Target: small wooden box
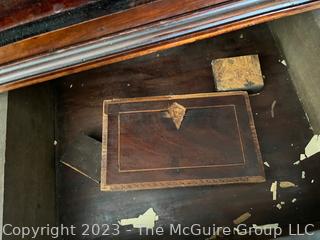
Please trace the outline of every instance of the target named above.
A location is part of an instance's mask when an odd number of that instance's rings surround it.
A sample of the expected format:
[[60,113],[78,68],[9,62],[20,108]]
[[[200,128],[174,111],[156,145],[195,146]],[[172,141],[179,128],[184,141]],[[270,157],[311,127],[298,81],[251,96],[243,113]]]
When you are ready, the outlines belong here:
[[101,190],[107,191],[118,190],[129,190],[163,188],[173,187],[253,182],[261,182],[265,180],[263,166],[248,96],[246,92],[229,92],[227,93],[211,93],[155,97],[109,100],[104,101],[103,126],[103,132]]

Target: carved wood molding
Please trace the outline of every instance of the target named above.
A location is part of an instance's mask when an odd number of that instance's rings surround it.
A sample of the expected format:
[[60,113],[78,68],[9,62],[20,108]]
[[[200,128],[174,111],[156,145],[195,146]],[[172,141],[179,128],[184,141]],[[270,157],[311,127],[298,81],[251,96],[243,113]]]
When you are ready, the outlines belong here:
[[[289,0],[268,1],[264,0],[245,0],[243,1],[228,1],[224,4],[211,6],[201,10],[195,11],[164,20],[158,21],[130,29],[111,34],[105,37],[98,38],[94,40],[66,47],[47,53],[40,54],[10,63],[0,66],[0,91],[4,91],[56,78],[62,76],[119,61],[139,56],[160,50],[188,43],[263,22],[298,13],[318,8],[320,7],[320,1],[300,0],[293,1]],[[68,28],[62,30],[67,34]]]

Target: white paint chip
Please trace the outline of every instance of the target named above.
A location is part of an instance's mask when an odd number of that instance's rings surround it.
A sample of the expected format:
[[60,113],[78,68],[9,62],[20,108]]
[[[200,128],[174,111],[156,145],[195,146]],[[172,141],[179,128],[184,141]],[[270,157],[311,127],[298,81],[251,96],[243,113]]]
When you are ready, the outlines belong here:
[[271,105],[271,116],[273,119],[275,115],[274,114],[274,109],[276,105],[277,101],[275,100],[274,100]]
[[59,143],[55,140],[54,139],[54,144],[53,142],[54,146],[55,146]]
[[300,161],[302,161],[306,159],[306,155],[304,154],[300,154]]
[[285,66],[287,66],[287,64],[285,60],[282,60],[279,62]]
[[284,205],[285,205],[285,202],[283,201],[279,204]]
[[320,135],[314,135],[310,141],[305,148],[305,153],[306,157],[309,157],[319,152],[320,152]]
[[300,161],[297,161],[292,164],[294,165],[299,165],[300,163]]
[[133,225],[134,228],[146,228],[150,229],[154,228],[155,224],[155,221],[159,220],[159,218],[153,209],[154,208],[149,208],[145,213],[135,218],[123,219],[118,222],[121,226],[132,225]]
[[73,86],[73,84],[70,84],[69,88],[70,86],[70,90]]
[[282,205],[281,204],[277,204],[276,206],[280,211],[282,209]]
[[293,183],[289,181],[281,181],[279,185],[280,185],[280,188],[288,188],[295,187],[297,186]]
[[294,203],[298,200],[295,198],[294,198],[292,199],[292,203]]
[[234,220],[233,221],[234,224],[237,225],[238,225],[244,222],[251,217],[251,214],[248,212],[247,212],[243,214]]
[[269,169],[270,167],[270,166],[268,162],[264,162],[264,165],[268,167]]
[[301,176],[302,179],[305,179],[306,174],[305,171],[302,171]]
[[240,39],[243,39],[244,37],[244,35],[242,34],[240,34]]
[[277,197],[277,186],[278,182],[276,181],[272,183],[270,190],[273,194],[273,201],[276,201]]
[[312,184],[315,182],[313,178],[311,181]]

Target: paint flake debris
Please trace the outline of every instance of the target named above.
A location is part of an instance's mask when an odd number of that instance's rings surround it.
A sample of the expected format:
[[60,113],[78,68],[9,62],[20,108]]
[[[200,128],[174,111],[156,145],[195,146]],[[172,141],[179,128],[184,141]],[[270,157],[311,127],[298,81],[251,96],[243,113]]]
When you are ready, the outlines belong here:
[[242,34],[240,34],[240,39],[243,39],[244,37],[244,35]]
[[317,153],[320,152],[320,135],[314,135],[310,141],[305,148],[305,154],[307,158],[308,156],[308,158]]
[[302,171],[301,176],[302,179],[305,179],[306,174],[305,171]]
[[55,139],[54,141],[54,145],[55,147],[58,143]]
[[279,62],[285,66],[287,66],[287,64],[285,60],[279,60],[281,61]]
[[280,211],[282,209],[282,205],[281,204],[277,204],[276,206]]
[[69,84],[71,85],[68,87],[72,88],[73,86],[73,84]]
[[279,204],[284,205],[285,205],[285,202],[283,201]]
[[271,117],[274,118],[274,109],[276,105],[277,101],[275,100],[274,100],[271,105]]
[[306,155],[304,154],[300,154],[300,161],[302,161],[306,159]]
[[315,182],[313,178],[311,181],[312,184]]
[[264,162],[264,165],[270,168],[270,166],[268,162]]
[[280,184],[280,188],[288,188],[295,187],[297,186],[293,183],[289,181],[281,181]]
[[277,197],[277,186],[278,182],[276,181],[272,183],[270,190],[273,194],[273,201],[276,201]]
[[299,165],[300,163],[300,161],[297,161],[292,164],[294,165]]
[[159,220],[159,218],[153,209],[154,208],[149,208],[146,212],[138,217],[135,218],[123,219],[117,222],[122,226],[131,225],[133,225],[133,228],[146,228],[150,229],[154,228],[155,224],[155,221]]
[[248,212],[247,212],[243,214],[234,220],[233,221],[234,224],[237,225],[238,225],[244,222],[251,217],[251,214]]
[[292,199],[292,203],[294,203],[298,200],[295,198],[294,198]]
[[254,229],[262,230],[266,230],[275,229],[279,227],[279,224],[277,223],[273,224],[271,224],[261,225],[259,226],[255,224],[252,225]]

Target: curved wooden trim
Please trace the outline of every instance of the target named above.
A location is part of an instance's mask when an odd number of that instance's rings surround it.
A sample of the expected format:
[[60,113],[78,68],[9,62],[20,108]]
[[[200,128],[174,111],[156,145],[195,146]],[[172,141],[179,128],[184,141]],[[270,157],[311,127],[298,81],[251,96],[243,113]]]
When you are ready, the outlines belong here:
[[[318,8],[320,7],[319,1],[303,1],[308,3],[292,7],[292,1],[281,1],[286,2],[287,6],[275,11],[268,11],[261,14],[261,8],[257,14],[256,15],[242,18],[248,9],[240,9],[240,14],[238,11],[238,15],[242,16],[236,21],[228,23],[228,21],[235,20],[235,12],[233,11],[223,19],[220,15],[218,19],[220,21],[224,20],[225,24],[221,24],[216,26],[205,28],[201,31],[196,31],[192,32],[192,30],[197,30],[197,28],[194,29],[190,28],[190,24],[186,25],[191,33],[179,35],[179,31],[176,32],[176,38],[165,40],[158,42],[142,45],[138,48],[128,49],[103,56],[99,59],[94,59],[90,61],[83,62],[63,68],[59,68],[49,72],[43,72],[42,74],[30,76],[18,81],[14,80],[10,83],[6,83],[0,86],[0,91],[8,90],[56,78],[65,75],[85,70],[123,60],[147,54],[156,51],[188,43],[220,34],[238,29],[260,23],[286,16]],[[271,2],[265,3],[262,5],[270,7]],[[195,14],[201,14],[208,13],[208,8],[207,10]],[[160,24],[167,24],[171,21],[169,21],[157,23]],[[4,71],[9,66],[5,66],[0,70]],[[187,16],[183,16],[180,20],[185,20]],[[209,25],[215,22],[207,22]],[[205,25],[193,25],[204,27]],[[144,31],[149,28],[143,27]],[[28,63],[32,64],[33,59]],[[256,5],[254,9],[258,9]],[[117,36],[124,36],[120,34]],[[262,9],[266,10],[266,8],[262,8]]]

